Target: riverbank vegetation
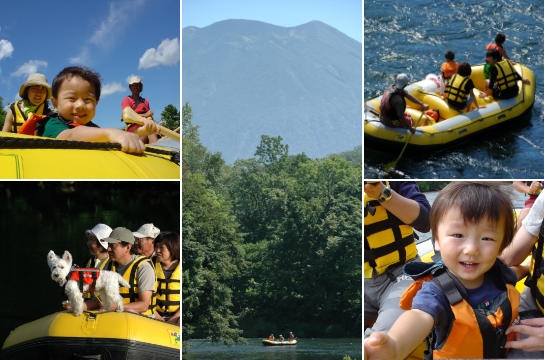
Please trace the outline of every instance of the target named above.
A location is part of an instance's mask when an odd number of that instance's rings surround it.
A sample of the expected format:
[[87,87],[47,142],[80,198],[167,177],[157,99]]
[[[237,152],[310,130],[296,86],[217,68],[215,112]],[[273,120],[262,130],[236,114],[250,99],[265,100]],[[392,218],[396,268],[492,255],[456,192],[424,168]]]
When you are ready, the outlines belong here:
[[362,183],[361,148],[351,153],[319,159],[311,159],[304,154],[292,155],[281,137],[262,136],[253,158],[236,161],[233,165],[226,165],[219,153],[211,153],[200,142],[198,128],[192,124],[191,108],[186,103],[182,110],[183,159],[182,176],[182,191],[183,339],[206,338],[227,343],[240,341],[245,337],[264,337],[280,329],[294,332],[301,337],[361,337],[361,253],[362,220],[361,213]]

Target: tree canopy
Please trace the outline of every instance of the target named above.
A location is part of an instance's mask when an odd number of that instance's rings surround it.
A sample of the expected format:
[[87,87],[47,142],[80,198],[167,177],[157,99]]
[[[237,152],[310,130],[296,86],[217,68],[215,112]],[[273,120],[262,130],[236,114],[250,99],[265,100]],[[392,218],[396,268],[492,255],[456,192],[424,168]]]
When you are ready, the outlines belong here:
[[362,168],[338,156],[312,160],[304,154],[290,155],[281,137],[263,135],[252,159],[237,160],[233,166],[225,165],[220,154],[212,154],[200,143],[198,129],[191,121],[191,107],[186,103],[182,110],[183,162],[182,230],[183,234],[183,322],[184,339],[202,337],[225,342],[240,341],[242,336],[257,337],[278,331],[294,331],[300,336],[331,337],[361,336],[361,228]]

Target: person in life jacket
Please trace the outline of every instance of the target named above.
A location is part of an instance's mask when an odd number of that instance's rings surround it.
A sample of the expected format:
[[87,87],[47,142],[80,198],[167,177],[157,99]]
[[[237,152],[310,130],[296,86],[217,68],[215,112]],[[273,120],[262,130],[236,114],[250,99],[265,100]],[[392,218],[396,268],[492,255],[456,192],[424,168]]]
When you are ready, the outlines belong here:
[[455,60],[454,62],[455,56],[454,52],[453,52],[449,50],[445,54],[445,61],[441,66],[441,76],[445,85],[446,86],[451,78],[453,76],[457,73],[458,69],[458,64]]
[[176,324],[180,325],[180,308],[181,288],[180,267],[181,267],[179,255],[180,251],[180,239],[178,234],[174,232],[161,232],[155,239],[155,250],[157,258],[155,265],[155,270],[157,278],[155,317]]
[[518,81],[521,81],[525,84],[530,84],[529,79],[523,79],[520,75],[514,68],[510,61],[506,59],[501,60],[501,56],[497,50],[489,50],[487,53],[487,62],[491,64],[490,73],[490,77],[486,94],[481,94],[482,97],[490,95],[497,99],[507,99],[515,97],[519,91]]
[[[155,289],[156,287],[156,279],[155,272],[150,260],[143,256],[132,254],[131,250],[134,243],[134,237],[131,231],[123,227],[116,227],[108,237],[104,239],[108,244],[108,251],[112,264],[110,270],[118,272],[131,286],[130,288],[120,288],[120,293],[123,298],[125,311],[130,311],[139,313],[149,316],[153,315]],[[100,304],[92,299],[86,301],[84,309],[92,310],[100,308]]]
[[[109,270],[111,265],[107,249],[109,244],[104,239],[108,237],[113,230],[108,225],[99,223],[91,229],[85,231],[85,235],[87,240],[87,246],[91,256],[85,263],[85,268],[96,268],[100,270]],[[85,299],[91,298],[92,294],[88,293],[83,295]]]
[[385,91],[381,99],[380,108],[380,120],[386,125],[392,127],[398,127],[407,128],[414,133],[416,125],[409,114],[405,113],[406,107],[406,102],[405,98],[407,98],[413,102],[420,104],[423,111],[428,109],[428,106],[404,90],[404,88],[408,85],[409,81],[408,75],[402,73],[397,75],[394,85]]
[[[486,52],[493,50],[497,50],[501,56],[500,60],[504,58],[510,60],[509,56],[503,46],[506,39],[506,35],[502,33],[498,33],[495,37],[494,43],[489,43],[485,48]],[[486,58],[485,60],[484,69],[484,73],[485,79],[490,79],[490,71],[491,65]]]
[[[451,79],[446,88],[446,99],[449,105],[450,106],[460,111],[469,110],[472,103],[478,108],[479,106],[473,90],[475,86],[472,79],[470,77],[472,71],[470,63],[462,62],[458,67],[458,71]],[[470,98],[470,102],[467,101],[468,97]]]
[[[35,125],[36,135],[65,140],[119,143],[122,151],[134,154],[142,154],[145,150],[145,145],[136,134],[113,128],[101,128],[92,122],[100,98],[101,86],[99,75],[89,69],[76,66],[72,66],[63,69],[54,79],[52,85],[52,96],[51,100],[58,113],[38,121]],[[151,134],[160,132],[160,127],[153,123],[144,125],[143,128]]]
[[366,181],[364,186],[364,312],[365,337],[376,331],[387,331],[403,311],[399,307],[399,298],[401,294],[412,282],[410,278],[403,275],[403,266],[406,262],[419,260],[415,240],[415,229],[421,232],[429,232],[429,217],[430,205],[425,195],[421,193],[416,182],[408,181],[374,182]]
[[374,333],[364,341],[365,358],[369,360],[378,359],[403,359],[431,333],[432,337],[433,358],[504,358],[507,327],[518,321],[519,295],[513,285],[516,278],[512,270],[496,258],[512,241],[514,230],[514,219],[509,194],[499,185],[494,183],[450,182],[439,194],[434,201],[430,215],[430,220],[435,249],[441,253],[442,264],[412,262],[405,265],[406,272],[418,279],[406,291],[400,302],[400,306],[411,309],[404,312],[388,331]]
[[46,79],[45,75],[38,73],[34,73],[29,75],[27,79],[21,86],[19,90],[19,95],[22,99],[9,105],[6,115],[2,131],[17,133],[20,128],[28,119],[34,115],[41,116],[45,116],[51,112],[48,103],[48,99],[51,98],[52,90]]
[[[500,258],[515,270],[519,279],[527,275],[524,289],[521,294],[521,302],[519,309],[521,320],[520,324],[511,327],[508,332],[517,334],[518,340],[507,342],[506,347],[511,349],[507,358],[521,358],[544,359],[543,341],[544,319],[544,236],[544,198],[543,191],[537,198],[529,212],[522,222],[522,226],[517,231],[511,246],[504,250]],[[531,261],[529,267],[522,265],[530,253]]]
[[152,263],[155,264],[156,262],[155,246],[154,243],[155,239],[160,233],[160,229],[155,226],[151,223],[146,223],[139,227],[137,231],[133,232],[135,239],[135,243],[133,249],[136,254],[142,255],[152,260]]
[[[150,105],[148,99],[144,98],[140,95],[143,90],[143,84],[140,76],[130,75],[127,80],[131,94],[123,98],[121,104],[122,110],[129,105],[136,113],[145,118],[154,121],[153,116],[153,112],[150,108]],[[125,131],[133,132],[140,136],[142,141],[147,144],[151,144],[157,142],[158,138],[158,134],[148,134],[142,126],[137,124],[127,124]]]

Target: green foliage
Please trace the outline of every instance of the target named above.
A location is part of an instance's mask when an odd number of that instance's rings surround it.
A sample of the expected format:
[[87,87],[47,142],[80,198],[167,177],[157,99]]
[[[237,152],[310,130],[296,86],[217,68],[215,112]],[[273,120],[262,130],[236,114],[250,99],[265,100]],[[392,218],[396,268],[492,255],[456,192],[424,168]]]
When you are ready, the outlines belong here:
[[227,343],[242,341],[242,331],[238,329],[237,317],[232,313],[232,291],[229,284],[237,272],[243,258],[240,247],[241,236],[238,232],[236,220],[230,215],[230,205],[215,189],[214,183],[219,180],[223,163],[220,157],[210,154],[200,143],[197,127],[191,124],[191,109],[187,103],[183,109],[182,143],[184,156],[183,161],[182,185],[183,189],[182,210],[182,267],[183,271],[182,296],[182,331],[184,340],[194,336]]
[[339,157],[348,161],[353,165],[351,166],[361,166],[362,162],[362,147],[361,145],[356,147],[352,150],[340,153],[341,154],[330,155]]
[[0,129],[2,128],[5,120],[6,112],[4,108],[3,99],[4,98],[0,97]]
[[180,126],[180,114],[177,108],[173,105],[169,104],[164,109],[161,114],[161,119],[159,123],[159,124],[169,129],[174,130],[178,129]]
[[418,183],[419,187],[422,192],[428,192],[439,191],[449,183],[445,181],[420,181],[416,183]]
[[345,337],[361,335],[361,291],[362,167],[337,156],[314,161],[303,154],[289,156],[288,145],[282,143],[282,138],[263,135],[253,158],[236,161],[233,166],[226,166],[219,154],[212,154],[200,143],[198,127],[193,125],[191,107],[186,103],[182,110],[183,160],[182,232],[183,238],[183,339],[204,337],[228,343],[241,340],[242,328],[246,336],[257,337],[281,329],[294,331],[299,336]]
[[343,336],[360,333],[361,324],[361,167],[353,167],[346,161],[339,158],[330,158],[320,161],[310,159],[304,155],[290,156],[277,156],[280,146],[268,146],[270,138],[262,136],[262,143],[257,149],[269,149],[270,153],[256,152],[259,158],[236,162],[232,172],[230,195],[233,200],[233,211],[241,226],[241,231],[247,234],[245,243],[246,265],[238,282],[237,303],[246,312],[245,320],[250,323],[260,320],[274,322],[279,326],[284,323],[309,323],[307,331],[319,336]]

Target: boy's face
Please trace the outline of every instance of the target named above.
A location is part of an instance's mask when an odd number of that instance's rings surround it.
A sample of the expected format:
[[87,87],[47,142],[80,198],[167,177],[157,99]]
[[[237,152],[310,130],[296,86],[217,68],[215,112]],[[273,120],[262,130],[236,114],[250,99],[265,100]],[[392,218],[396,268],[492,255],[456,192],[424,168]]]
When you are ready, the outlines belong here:
[[89,82],[78,76],[72,76],[72,77],[62,82],[62,83],[58,91],[58,98],[52,98],[52,102],[60,116],[66,119],[83,125],[88,123],[94,118],[97,102],[93,87]]
[[499,254],[504,235],[505,220],[503,219],[494,224],[485,217],[476,223],[466,223],[461,212],[458,208],[452,208],[446,212],[438,224],[435,245],[436,250],[440,251],[442,259],[447,267],[461,282],[466,288],[471,289],[479,287],[483,283],[485,273],[494,265],[496,258]]

